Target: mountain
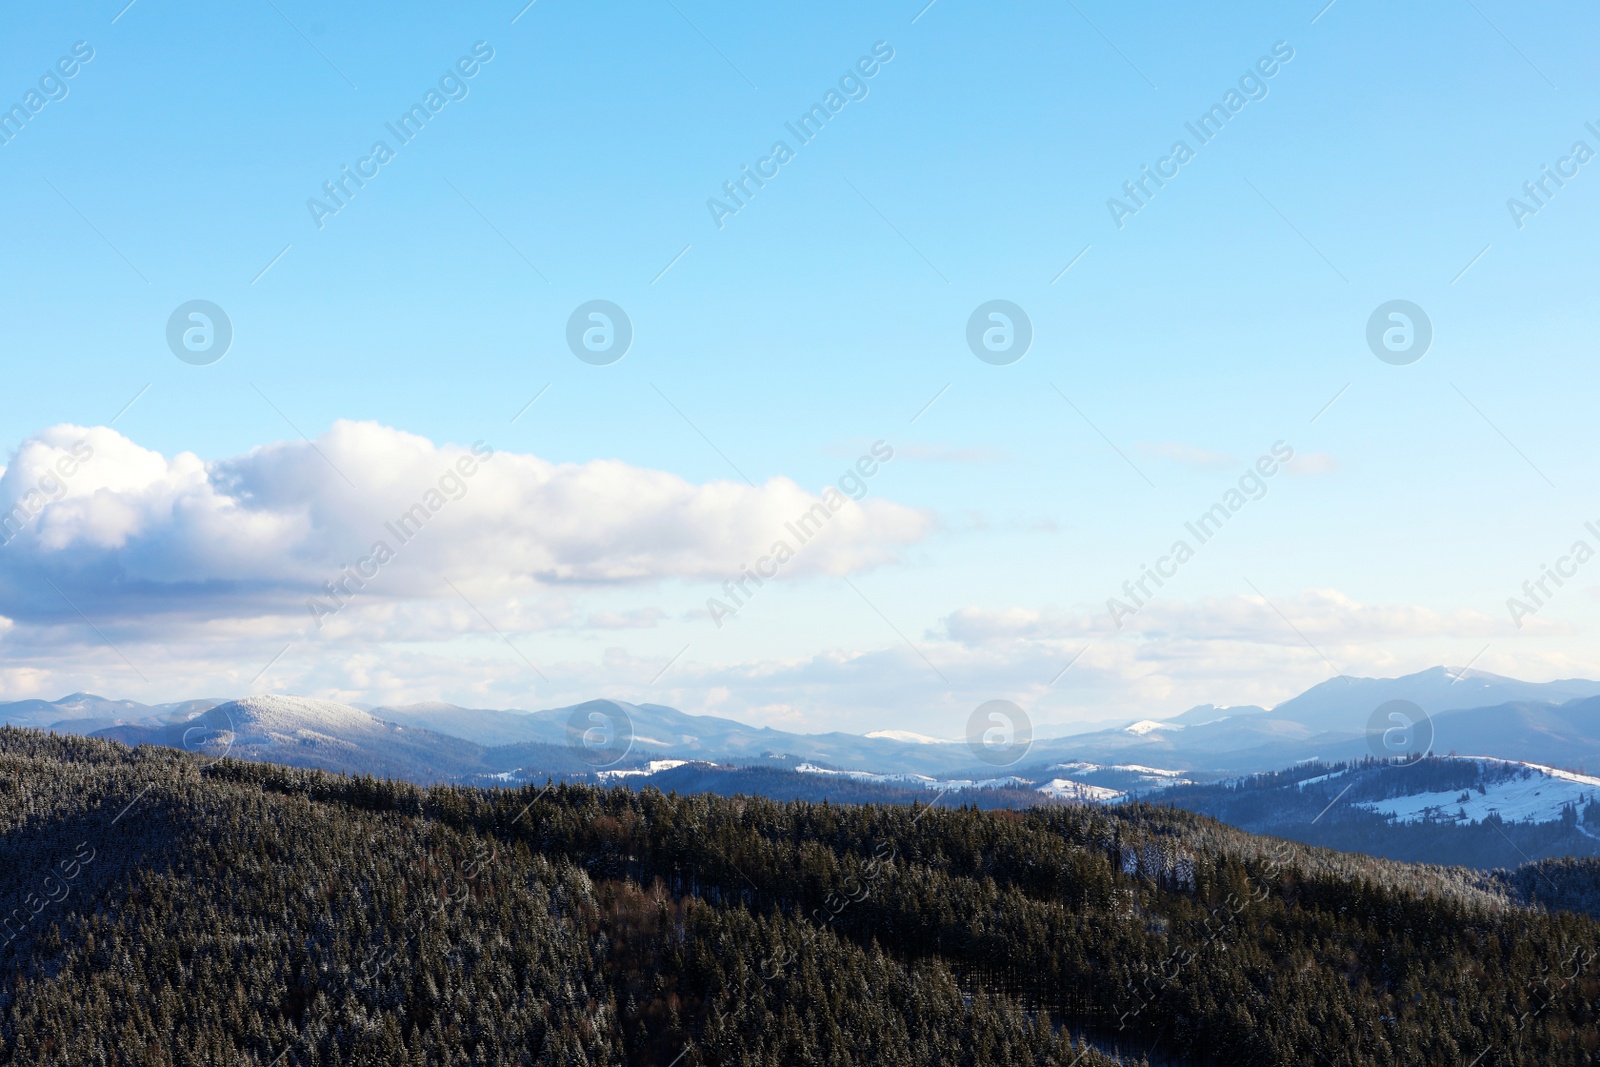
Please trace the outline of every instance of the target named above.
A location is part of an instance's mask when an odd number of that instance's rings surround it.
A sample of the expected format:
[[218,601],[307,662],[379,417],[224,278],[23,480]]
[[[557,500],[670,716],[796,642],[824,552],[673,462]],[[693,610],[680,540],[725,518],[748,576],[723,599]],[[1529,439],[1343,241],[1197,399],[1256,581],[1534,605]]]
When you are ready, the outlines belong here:
[[80,692],[52,701],[34,699],[0,703],[0,724],[58,732],[85,734],[114,725],[154,721],[169,717],[186,718],[223,702],[221,699],[184,701],[153,706],[127,700],[115,700]]
[[426,702],[403,705],[383,705],[366,709],[374,716],[400,725],[421,728],[469,740],[484,746],[509,745],[532,742],[560,743],[561,738],[538,718],[538,713],[524,711],[467,708],[444,702]]
[[[651,704],[602,699],[545,710],[467,708],[441,702],[361,708],[288,697],[146,705],[79,693],[54,701],[30,700],[0,705],[0,723],[183,746],[183,734],[226,728],[219,720],[236,712],[257,730],[235,746],[234,756],[403,776],[419,782],[529,779],[540,774],[593,782],[596,769],[640,769],[653,759],[769,768],[790,773],[847,772],[889,788],[918,777],[942,789],[948,782],[979,782],[1014,773],[1036,786],[1061,778],[1060,797],[1121,788],[1050,771],[1058,765],[1137,766],[1185,775],[1197,781],[1278,769],[1302,761],[1347,762],[1378,753],[1367,730],[1374,709],[1390,700],[1410,700],[1432,718],[1434,752],[1486,755],[1576,769],[1600,766],[1600,682],[1581,680],[1530,683],[1477,671],[1440,667],[1393,679],[1332,678],[1272,708],[1202,704],[1170,717],[1146,717],[1087,732],[1037,738],[1017,764],[998,768],[983,761],[964,740],[941,739],[913,730],[882,730],[863,736],[840,732],[802,734]],[[582,742],[595,736],[608,739],[605,753],[589,753]],[[220,709],[215,716],[189,725],[189,720]]]
[[1600,768],[1600,697],[1568,701],[1561,705],[1517,703],[1448,712],[1434,716],[1435,752],[1446,749],[1467,753],[1488,753],[1575,769]]
[[122,725],[96,731],[91,735],[130,744],[153,744],[186,749],[208,758],[230,757],[347,773],[437,782],[486,772],[484,747],[455,737],[387,722],[353,707],[329,701],[297,697],[261,696],[218,704],[189,719],[169,724]]
[[632,736],[632,751],[681,760],[744,762],[789,757],[821,763],[831,767],[903,774],[942,774],[983,768],[966,743],[927,743],[933,739],[907,738],[888,731],[866,736],[845,733],[799,734],[766,727],[755,727],[720,716],[690,714],[667,706],[598,699],[571,706],[534,712],[466,709],[443,703],[374,708],[373,715],[390,721],[447,733],[488,746],[523,743],[567,745],[570,725],[610,724]]
[[1600,856],[1600,778],[1539,764],[1488,757],[1434,756],[1412,763],[1367,759],[1345,763],[1307,763],[1285,770],[1205,784],[1178,784],[1159,793],[1159,802],[1214,817],[1242,829],[1322,846],[1407,861],[1458,864],[1482,869],[1511,868],[1542,858]]
[[[728,1063],[998,1067],[1109,1067],[1113,1064],[1436,1064],[1559,1065],[1589,1062],[1600,1041],[1588,968],[1600,943],[1596,864],[1567,861],[1500,873],[1396,863],[1250,835],[1189,812],[1156,805],[1064,805],[1003,814],[941,805],[835,805],[586,787],[434,788],[14,729],[0,729],[0,912],[3,916],[0,1065],[637,1064],[686,1067]],[[226,715],[244,737],[288,745],[333,729],[382,733],[357,708],[238,701]]]
[[1568,766],[1585,763],[1600,767],[1600,722],[1592,726],[1600,682],[1570,679],[1544,683],[1525,682],[1478,671],[1439,667],[1394,679],[1333,678],[1271,708],[1199,706],[1172,718],[1142,720],[1122,727],[1037,743],[1028,755],[1133,763],[1232,773],[1269,770],[1307,759],[1350,760],[1381,753],[1368,739],[1369,720],[1376,709],[1390,700],[1408,700],[1429,715],[1433,726],[1433,751],[1481,753]]
[[1526,682],[1479,671],[1442,667],[1437,667],[1395,679],[1376,679],[1339,677],[1327,680],[1272,708],[1272,717],[1305,726],[1314,731],[1334,731],[1364,728],[1366,714],[1389,700],[1408,700],[1431,714],[1460,709],[1485,707],[1511,703],[1560,704],[1583,698],[1600,696],[1600,682],[1570,679],[1541,683]]

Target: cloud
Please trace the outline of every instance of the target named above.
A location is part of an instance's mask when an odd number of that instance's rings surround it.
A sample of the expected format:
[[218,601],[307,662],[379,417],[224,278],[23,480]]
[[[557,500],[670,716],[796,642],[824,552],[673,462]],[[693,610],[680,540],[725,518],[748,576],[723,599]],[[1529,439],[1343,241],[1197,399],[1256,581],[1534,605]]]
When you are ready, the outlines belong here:
[[[917,647],[876,636],[840,641],[834,614],[805,633],[751,629],[721,637],[699,611],[703,594],[760,557],[805,512],[828,505],[790,481],[701,483],[611,460],[569,465],[479,446],[442,445],[374,423],[339,423],[312,442],[275,443],[218,461],[149,451],[110,429],[59,426],[24,440],[0,475],[0,693],[5,698],[91,690],[152,701],[273,691],[377,703],[440,699],[481,707],[554,707],[602,695],[818,730],[906,729],[958,737],[974,706],[994,697],[1019,701],[1041,727],[1110,716],[1159,717],[1202,702],[1272,704],[1336,673],[1391,675],[1476,656],[1479,668],[1556,677],[1593,673],[1582,640],[1514,631],[1499,614],[1399,603],[1365,603],[1335,589],[1278,590],[1189,601],[1157,597],[1117,631],[1103,605],[958,605],[938,616],[895,618]],[[784,568],[784,575],[841,576],[893,562],[937,530],[933,515],[870,496],[841,506]],[[867,611],[838,581],[814,583],[806,597],[838,595],[840,618]],[[349,606],[311,625],[308,599],[331,603],[334,582]],[[349,577],[380,541],[392,555],[357,585]]]
[[1331,473],[1339,468],[1338,462],[1331,454],[1324,452],[1315,452],[1311,453],[1299,453],[1291,460],[1283,464],[1283,469],[1293,476],[1306,477]]
[[1270,602],[1256,595],[1238,595],[1188,602],[1172,599],[1151,600],[1119,630],[1112,623],[1109,611],[1084,608],[1075,613],[1014,607],[1002,609],[961,608],[945,617],[934,634],[971,647],[1021,640],[1050,641],[1121,635],[1152,642],[1188,641],[1197,643],[1238,641],[1266,645],[1303,645],[1306,636],[1347,643],[1454,635],[1479,637],[1503,631],[1503,623],[1481,612],[1463,609],[1449,612],[1408,604],[1363,604],[1334,589],[1310,589]]
[[0,611],[20,623],[76,619],[78,612],[109,622],[176,616],[197,620],[307,615],[307,598],[375,605],[408,604],[440,603],[458,611],[463,596],[505,604],[546,598],[552,590],[678,580],[722,579],[761,556],[807,516],[823,530],[798,549],[785,574],[843,575],[889,563],[933,528],[930,513],[874,498],[851,502],[836,492],[822,498],[781,477],[758,487],[720,480],[696,485],[676,475],[609,460],[557,465],[534,455],[495,451],[490,444],[443,445],[375,423],[340,421],[314,442],[279,442],[209,464],[189,452],[166,458],[109,429],[57,426],[22,443],[0,483]]
[[645,608],[621,612],[597,612],[590,615],[585,621],[584,626],[588,629],[618,630],[627,629],[644,629],[655,628],[665,616],[665,612],[656,608]]
[[[1469,611],[1444,611],[1406,604],[1365,604],[1334,590],[1268,591],[1293,628],[1259,597],[1240,596],[1150,606],[1119,633],[1085,610],[964,607],[931,626],[905,626],[915,649],[891,636],[853,647],[826,634],[780,651],[716,638],[703,621],[673,634],[671,614],[655,629],[611,631],[605,644],[561,639],[586,612],[558,601],[541,617],[538,600],[486,607],[492,623],[461,600],[383,605],[389,622],[344,628],[344,616],[313,640],[287,641],[284,619],[181,620],[136,632],[103,627],[117,649],[80,620],[22,626],[0,637],[0,698],[88,691],[149,701],[281,691],[346,701],[394,703],[441,699],[472,707],[549,708],[598,697],[662,704],[808,732],[906,729],[937,736],[960,737],[972,710],[987,699],[1006,698],[1022,704],[1042,733],[1108,717],[1159,718],[1202,703],[1273,705],[1339,672],[1387,678],[1447,662],[1528,678],[1594,676],[1593,651],[1580,639],[1557,645]],[[868,612],[841,588],[840,610]],[[117,653],[125,653],[149,681],[143,684]]]

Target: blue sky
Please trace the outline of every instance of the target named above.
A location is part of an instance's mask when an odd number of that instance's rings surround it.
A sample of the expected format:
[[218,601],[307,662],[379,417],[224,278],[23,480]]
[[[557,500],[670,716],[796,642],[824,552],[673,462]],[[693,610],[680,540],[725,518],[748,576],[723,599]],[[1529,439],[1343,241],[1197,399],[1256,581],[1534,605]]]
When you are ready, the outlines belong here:
[[[1162,716],[1200,701],[1272,703],[1334,673],[1393,674],[1442,662],[1537,678],[1593,674],[1600,566],[1571,579],[1518,628],[1505,603],[1600,519],[1600,497],[1580,434],[1594,395],[1592,259],[1600,160],[1587,163],[1519,227],[1506,203],[1600,126],[1588,7],[1487,2],[1254,4],[1161,13],[1102,3],[786,5],[503,3],[321,7],[282,0],[213,5],[122,1],[8,8],[0,41],[0,100],[17,102],[80,41],[94,54],[0,151],[9,254],[0,261],[0,337],[7,359],[0,437],[11,453],[0,501],[13,508],[80,427],[115,426],[84,470],[0,554],[0,696],[58,695],[79,687],[148,700],[275,690],[346,699],[540,707],[603,694],[809,729],[910,729],[952,737],[982,700],[1015,699],[1045,728],[1128,714]],[[381,574],[331,627],[308,630],[307,599],[475,440],[511,460]],[[719,629],[706,608],[787,515],[789,484],[815,496],[880,439],[897,451],[834,530]],[[1106,605],[1278,441],[1298,456],[1119,631]],[[306,204],[477,45],[494,51],[426,127],[319,229]],[[1009,367],[980,362],[964,341],[968,315],[992,298],[1016,302],[1034,325],[1031,350]],[[164,335],[172,309],[195,298],[222,306],[235,331],[227,356],[205,367],[174,359]],[[593,298],[625,308],[636,336],[620,362],[593,367],[566,348],[567,316]],[[1394,298],[1422,306],[1435,334],[1420,362],[1389,366],[1366,347],[1367,317]],[[894,52],[809,144],[785,130],[877,46]],[[1185,130],[1276,48],[1293,54],[1205,146]],[[1119,229],[1106,203],[1182,138],[1195,156]],[[795,156],[720,228],[706,202],[782,139]],[[592,545],[549,531],[593,524]],[[655,501],[659,475],[682,485]]]

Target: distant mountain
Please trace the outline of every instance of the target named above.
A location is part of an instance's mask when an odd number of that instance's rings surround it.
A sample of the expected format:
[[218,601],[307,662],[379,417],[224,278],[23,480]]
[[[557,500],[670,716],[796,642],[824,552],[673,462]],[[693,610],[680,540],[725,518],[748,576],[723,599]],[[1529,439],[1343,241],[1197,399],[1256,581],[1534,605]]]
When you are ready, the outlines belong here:
[[485,772],[483,746],[423,729],[392,724],[346,704],[298,697],[264,696],[220,703],[181,723],[122,725],[96,731],[91,735],[132,744],[153,744],[185,748],[206,756],[235,758],[430,783]]
[[[79,693],[55,701],[29,700],[0,705],[0,724],[183,746],[237,713],[234,756],[405,777],[419,782],[525,780],[539,775],[588,781],[597,769],[642,769],[652,759],[797,771],[803,763],[822,772],[847,772],[886,787],[911,775],[942,789],[947,782],[989,780],[1012,773],[1037,784],[1066,778],[1056,794],[1090,796],[1112,784],[1076,781],[1051,769],[1062,765],[1137,766],[1202,781],[1225,775],[1268,771],[1306,760],[1351,761],[1375,754],[1366,732],[1373,711],[1387,700],[1409,700],[1431,715],[1435,752],[1491,756],[1570,768],[1600,767],[1600,682],[1573,679],[1533,684],[1484,672],[1440,667],[1393,679],[1332,678],[1274,707],[1200,705],[1174,716],[1141,718],[1082,733],[1039,737],[1014,767],[986,765],[964,740],[940,738],[909,730],[880,730],[865,736],[839,732],[805,734],[749,725],[727,717],[687,713],[667,706],[600,699],[544,711],[468,708],[440,702],[364,708],[294,697],[196,700],[154,706]],[[574,739],[598,730],[620,747],[600,760],[573,746]]]
[[1435,751],[1496,755],[1577,770],[1588,768],[1600,769],[1600,696],[1559,704],[1514,703],[1446,712],[1434,716]]
[[981,778],[985,769],[965,742],[949,743],[887,731],[865,736],[844,733],[802,734],[746,724],[718,716],[689,714],[667,706],[601,699],[571,706],[534,712],[469,709],[439,703],[373,708],[372,715],[397,723],[447,733],[489,746],[528,743],[566,745],[570,722],[623,724],[631,733],[634,751],[666,758],[721,762],[747,762],[786,757],[822,763],[830,767],[902,774],[951,774],[971,770]]
[[1370,717],[1379,706],[1394,699],[1413,702],[1431,717],[1434,730],[1433,751],[1481,754],[1567,766],[1600,765],[1600,723],[1595,723],[1600,682],[1575,679],[1533,684],[1478,671],[1439,667],[1394,679],[1334,678],[1267,710],[1252,706],[1228,708],[1202,705],[1172,718],[1140,720],[1123,727],[1036,743],[1029,757],[1056,756],[1104,762],[1138,762],[1173,768],[1234,773],[1269,770],[1307,759],[1334,761],[1358,759],[1375,754],[1366,734]]
[[223,699],[193,700],[152,706],[126,700],[115,700],[80,692],[52,701],[34,699],[0,703],[0,724],[64,733],[87,734],[107,727],[128,723],[148,723],[168,717],[188,717],[221,703]]
[[384,705],[366,709],[375,717],[404,726],[417,727],[469,740],[484,746],[509,745],[536,741],[559,742],[560,738],[553,735],[536,717],[537,713],[514,710],[471,709],[443,702],[428,702],[405,705]]
[[1543,683],[1525,682],[1480,671],[1438,667],[1394,679],[1377,679],[1338,677],[1325,681],[1274,707],[1270,714],[1275,718],[1303,725],[1315,731],[1361,730],[1365,725],[1367,715],[1381,704],[1391,700],[1408,700],[1431,714],[1454,710],[1514,703],[1560,704],[1577,699],[1600,696],[1600,682],[1568,679]]
[[[654,705],[603,700],[539,711],[468,709],[440,703],[371,709],[289,695],[148,705],[87,695],[0,705],[6,723],[233,758],[416,782],[511,786],[556,781],[835,803],[934,804],[1013,808],[1151,800],[1200,812],[1252,831],[1391,858],[1494,868],[1547,857],[1600,855],[1600,779],[1573,772],[1600,765],[1600,695],[1554,703],[1523,700],[1482,707],[1444,709],[1452,699],[1521,692],[1561,697],[1596,686],[1586,682],[1536,684],[1440,669],[1398,679],[1335,679],[1275,708],[1200,706],[1168,719],[1144,719],[1088,734],[1040,740],[1013,766],[982,763],[966,744],[908,732],[797,734]],[[1412,769],[1373,762],[1365,730],[1373,704],[1398,697],[1431,710],[1435,756]],[[595,754],[575,739],[596,729],[618,746]]]

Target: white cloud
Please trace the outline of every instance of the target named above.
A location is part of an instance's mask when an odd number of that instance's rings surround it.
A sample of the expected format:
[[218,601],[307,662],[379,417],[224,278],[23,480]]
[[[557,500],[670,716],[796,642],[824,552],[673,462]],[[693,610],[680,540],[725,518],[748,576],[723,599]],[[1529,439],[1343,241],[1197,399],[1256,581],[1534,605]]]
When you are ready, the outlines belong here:
[[1301,635],[1356,642],[1451,635],[1484,636],[1504,629],[1500,622],[1480,612],[1465,609],[1449,612],[1405,604],[1376,605],[1359,603],[1336,589],[1311,589],[1269,603],[1256,595],[1240,595],[1189,602],[1172,599],[1152,600],[1116,630],[1108,611],[1084,608],[1073,614],[1051,609],[959,609],[942,620],[942,635],[970,647],[1008,640],[1043,640],[1122,635],[1153,641],[1186,640],[1204,642],[1241,641],[1268,645],[1304,644]]
[[[340,421],[314,442],[275,443],[210,464],[189,452],[166,458],[106,428],[54,427],[23,443],[0,479],[0,513],[11,539],[0,552],[0,607],[16,620],[45,622],[84,613],[108,622],[176,615],[199,619],[307,616],[306,598],[327,595],[326,582],[357,588],[343,568],[357,567],[358,603],[460,603],[454,588],[501,603],[541,597],[554,588],[724,578],[763,555],[808,513],[827,517],[822,532],[800,548],[784,573],[841,575],[887,563],[933,528],[930,514],[880,499],[849,502],[836,492],[822,498],[781,477],[757,487],[731,482],[692,483],[674,474],[607,460],[558,465],[532,455],[447,445],[373,423]],[[65,465],[75,446],[89,458]]]
[[1283,469],[1294,477],[1308,477],[1331,473],[1339,468],[1338,460],[1329,453],[1323,452],[1297,453],[1294,458],[1283,464]]
[[[692,483],[675,475],[612,461],[565,465],[507,451],[463,465],[473,452],[370,423],[339,423],[315,441],[274,444],[216,462],[149,451],[107,428],[54,427],[23,443],[0,476],[0,600],[0,699],[91,690],[150,701],[271,691],[380,703],[439,698],[476,706],[549,707],[599,696],[671,704],[809,731],[895,729],[958,737],[973,707],[999,696],[1020,702],[1041,726],[1116,716],[1159,717],[1200,702],[1273,704],[1335,673],[1390,675],[1471,658],[1493,641],[1476,666],[1526,677],[1595,674],[1584,645],[1515,631],[1503,619],[1472,610],[1363,602],[1335,589],[1284,590],[1190,601],[1154,599],[1116,631],[1102,605],[957,607],[940,618],[900,621],[917,650],[888,637],[850,647],[824,628],[803,636],[760,628],[719,637],[698,609],[702,594],[759,557],[819,498],[789,481]],[[873,497],[844,505],[783,570],[825,578],[888,563],[935,531],[932,515]],[[395,553],[344,610],[312,628],[306,602],[383,539]],[[389,527],[409,512],[420,526],[402,542]],[[866,610],[841,591],[843,611]]]

